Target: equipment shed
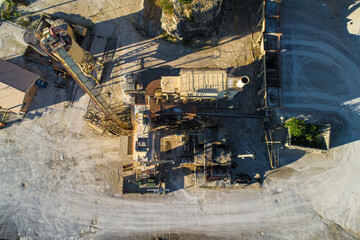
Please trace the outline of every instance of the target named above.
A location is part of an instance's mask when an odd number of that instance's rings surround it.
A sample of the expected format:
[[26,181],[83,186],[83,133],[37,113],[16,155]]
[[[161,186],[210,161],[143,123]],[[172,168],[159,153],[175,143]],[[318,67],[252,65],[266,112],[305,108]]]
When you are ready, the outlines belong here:
[[11,111],[15,113],[25,113],[34,97],[39,87],[34,83],[38,80],[40,76],[18,66],[4,60],[0,58],[0,107]]

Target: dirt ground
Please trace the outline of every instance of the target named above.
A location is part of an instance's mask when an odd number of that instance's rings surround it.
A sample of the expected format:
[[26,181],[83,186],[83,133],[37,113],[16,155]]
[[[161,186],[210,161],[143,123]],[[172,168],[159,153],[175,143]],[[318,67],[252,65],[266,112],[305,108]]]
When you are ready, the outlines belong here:
[[[4,24],[0,25],[0,57],[7,59],[39,74],[49,82],[47,89],[40,89],[26,117],[20,122],[15,122],[0,131],[0,238],[46,239],[150,239],[157,237],[168,239],[356,239],[360,237],[360,210],[359,206],[360,188],[358,181],[360,145],[359,114],[359,40],[356,29],[350,21],[359,21],[358,14],[359,1],[343,1],[342,10],[322,0],[312,1],[286,0],[281,10],[281,27],[283,34],[282,74],[284,107],[278,113],[285,116],[291,114],[304,115],[331,123],[335,126],[331,139],[332,150],[323,155],[282,151],[280,160],[284,167],[263,173],[267,176],[263,185],[255,184],[240,189],[234,188],[217,190],[199,189],[181,189],[163,197],[157,196],[118,196],[120,185],[116,184],[119,177],[119,161],[128,157],[119,148],[119,141],[97,135],[90,130],[82,119],[90,98],[79,91],[72,107],[66,107],[67,90],[54,88],[55,77],[50,69],[24,60],[19,56],[24,48],[11,26]],[[102,0],[98,1],[78,0],[38,0],[22,10],[24,15],[28,12],[58,12],[71,13],[70,18],[79,19],[78,14],[95,22],[109,21],[115,24],[118,37],[118,44],[116,72],[121,75],[130,70],[143,71],[144,83],[163,74],[176,74],[176,69],[182,67],[193,67],[224,68],[239,67],[236,71],[240,75],[244,69],[240,67],[253,62],[251,55],[244,54],[243,48],[250,47],[252,38],[247,29],[239,35],[225,32],[219,46],[197,50],[190,47],[167,43],[155,38],[145,38],[138,33],[134,24],[142,10],[142,0]],[[245,150],[254,151],[250,145],[263,134],[255,132],[253,128],[247,127],[242,137],[247,145],[242,149],[237,149],[239,154]],[[254,164],[248,165],[251,169],[266,169],[266,163]]]

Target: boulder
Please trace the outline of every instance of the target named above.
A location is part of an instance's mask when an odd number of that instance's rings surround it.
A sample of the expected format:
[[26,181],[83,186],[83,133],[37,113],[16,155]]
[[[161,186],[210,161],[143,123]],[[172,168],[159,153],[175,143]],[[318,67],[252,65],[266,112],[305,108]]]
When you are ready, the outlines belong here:
[[167,5],[167,8],[164,8],[164,3],[162,6],[161,27],[165,32],[168,35],[180,41],[189,41],[195,38],[209,37],[215,34],[218,28],[221,8],[223,0],[160,0],[160,2],[166,2],[174,7]]

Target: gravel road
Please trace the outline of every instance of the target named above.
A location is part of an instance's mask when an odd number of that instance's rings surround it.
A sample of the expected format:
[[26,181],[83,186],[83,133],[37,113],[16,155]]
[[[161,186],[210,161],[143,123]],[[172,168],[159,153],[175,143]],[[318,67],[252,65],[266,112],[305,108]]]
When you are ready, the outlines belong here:
[[[321,1],[296,1],[288,0],[281,10],[281,26],[283,33],[283,52],[282,66],[284,105],[279,114],[294,113],[303,114],[330,121],[336,128],[332,137],[332,150],[325,155],[306,154],[290,163],[290,156],[282,155],[281,161],[289,164],[269,173],[262,187],[256,184],[241,189],[207,190],[181,189],[164,197],[153,196],[123,197],[108,195],[108,182],[97,178],[96,165],[109,163],[121,160],[117,141],[96,135],[89,130],[82,118],[89,99],[85,94],[72,107],[66,108],[61,100],[64,96],[60,94],[51,106],[29,111],[29,117],[0,131],[0,235],[11,238],[14,234],[26,239],[149,239],[153,237],[189,239],[355,239],[360,237],[360,212],[359,208],[360,188],[357,178],[360,167],[360,134],[359,75],[359,38],[348,34],[346,27],[346,9],[336,17],[326,3]],[[133,14],[141,10],[141,0],[127,0],[117,1],[103,0],[94,2],[85,0],[71,1],[40,0],[33,3],[27,11],[40,11],[45,8],[49,12],[63,11],[82,15],[95,21],[103,21]],[[131,17],[119,19],[118,28],[129,34],[132,43],[142,38],[132,33]],[[193,57],[195,64],[197,58],[214,52],[205,52]],[[47,93],[39,92],[36,102]],[[0,51],[1,56],[6,59],[8,52]],[[182,64],[189,64],[186,58]],[[181,60],[173,60],[177,65]]]

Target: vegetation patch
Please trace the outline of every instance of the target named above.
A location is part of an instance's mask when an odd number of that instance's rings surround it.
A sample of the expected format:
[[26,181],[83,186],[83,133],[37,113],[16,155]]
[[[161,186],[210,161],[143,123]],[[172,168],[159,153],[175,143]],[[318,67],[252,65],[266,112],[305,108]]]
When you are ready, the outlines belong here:
[[173,14],[174,12],[174,8],[173,4],[171,0],[156,0],[155,4],[162,9],[165,14]]
[[173,43],[179,42],[177,41],[179,40],[175,38],[175,37],[168,34],[164,31],[159,37],[166,41]]
[[314,148],[323,149],[325,144],[324,137],[320,135],[320,126],[313,124],[307,123],[303,120],[295,117],[290,119],[285,122],[285,127],[288,128],[290,136],[291,136],[291,144],[301,146]]
[[13,1],[9,0],[4,0],[4,1],[1,7],[1,19],[8,20],[13,22],[15,18],[19,17],[19,13],[16,12],[17,8],[17,3]]
[[33,16],[20,17],[16,19],[15,23],[21,26],[26,29],[35,29],[38,24],[40,20],[40,15],[31,15]]
[[185,4],[189,4],[193,1],[191,0],[179,0],[177,1],[185,5]]
[[27,0],[11,0],[15,3],[18,4],[25,6],[29,6],[29,1]]

